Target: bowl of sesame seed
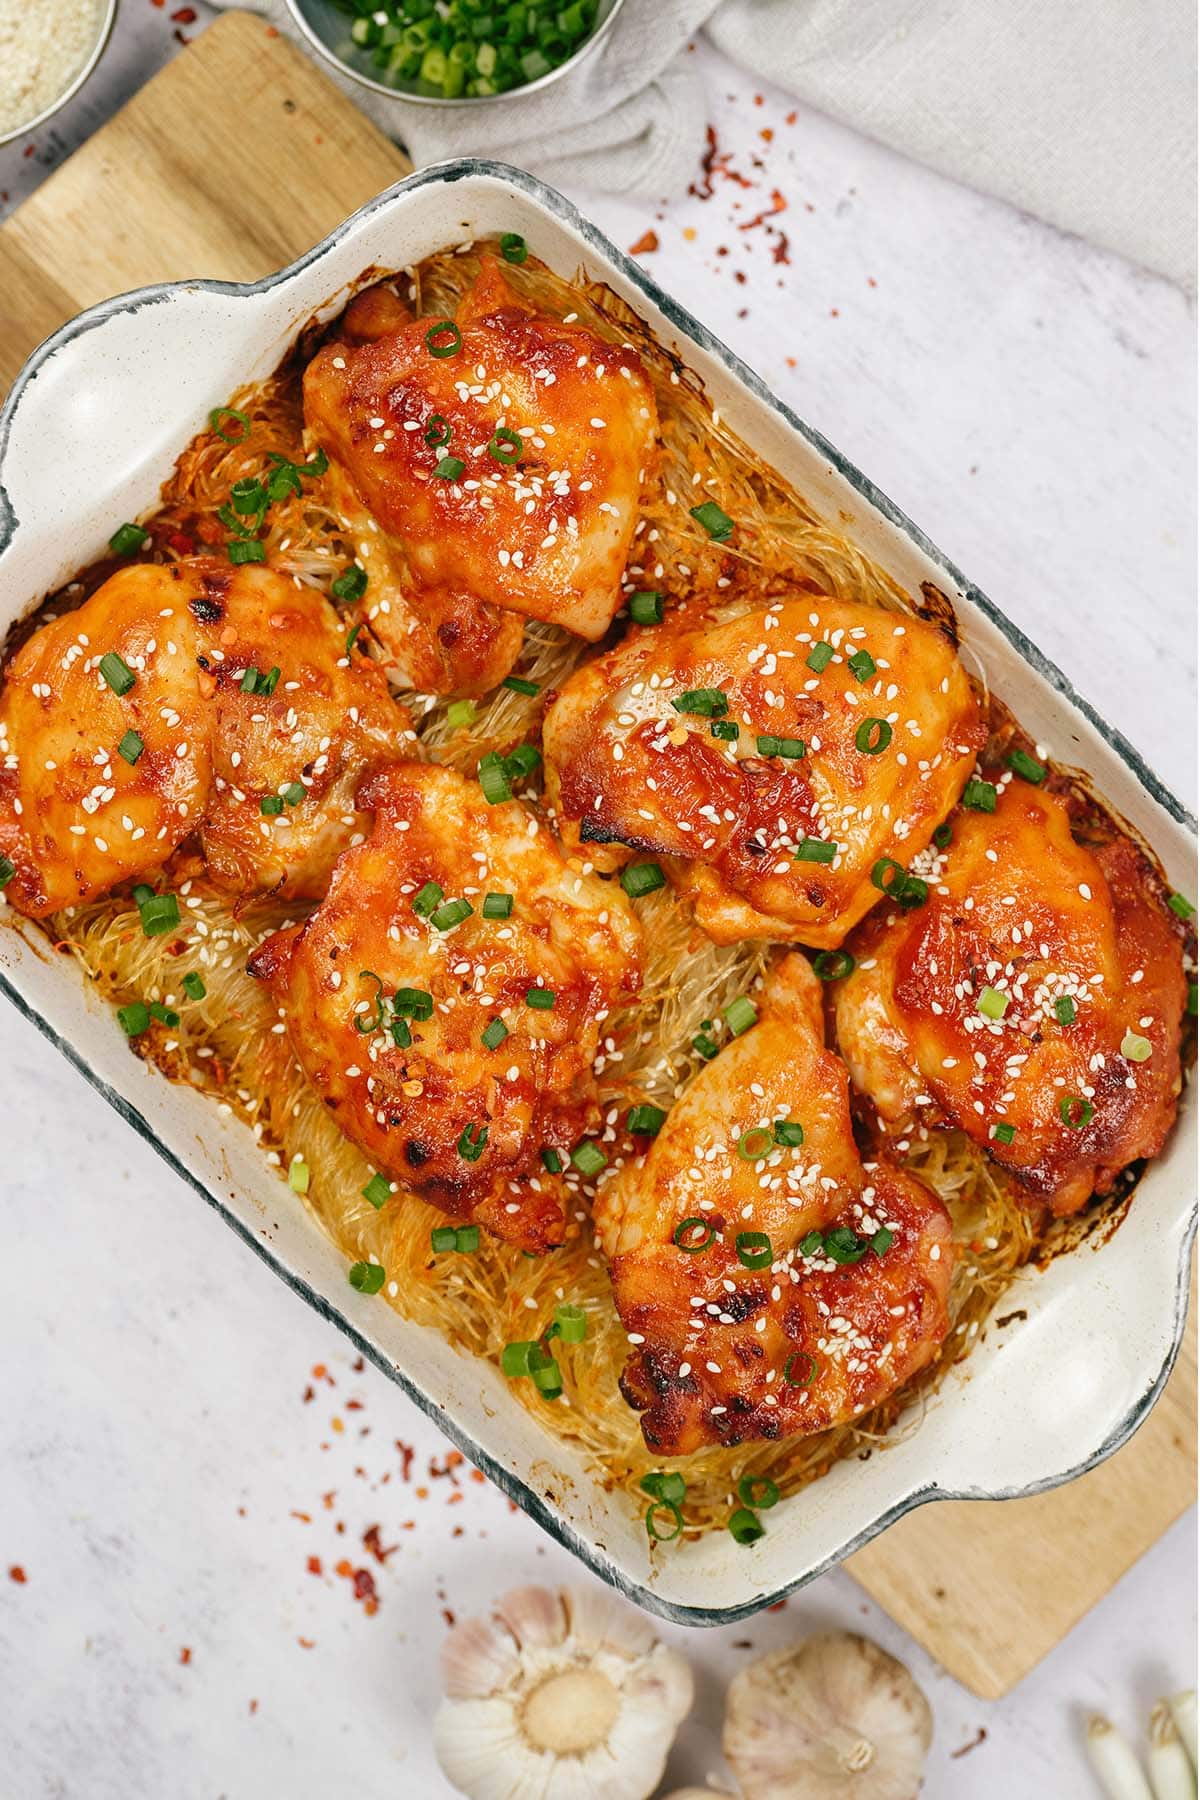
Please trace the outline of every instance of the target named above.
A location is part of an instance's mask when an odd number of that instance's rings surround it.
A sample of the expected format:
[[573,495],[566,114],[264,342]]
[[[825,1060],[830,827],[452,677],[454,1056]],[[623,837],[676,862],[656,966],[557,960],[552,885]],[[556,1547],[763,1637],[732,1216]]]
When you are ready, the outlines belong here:
[[81,89],[97,66],[111,35],[118,0],[0,0],[0,146],[39,128]]

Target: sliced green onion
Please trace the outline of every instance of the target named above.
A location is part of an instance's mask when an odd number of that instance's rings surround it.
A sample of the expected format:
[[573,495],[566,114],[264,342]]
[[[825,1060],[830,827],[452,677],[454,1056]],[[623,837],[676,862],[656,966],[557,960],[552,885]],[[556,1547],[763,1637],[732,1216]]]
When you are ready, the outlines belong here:
[[721,690],[713,688],[688,689],[671,701],[671,706],[681,714],[704,716],[712,718],[721,716],[728,712],[729,706],[727,697]]
[[356,1013],[354,1019],[356,1030],[361,1034],[374,1033],[382,1028],[384,1016],[383,985],[380,976],[372,970],[361,970],[359,974],[359,980],[368,980],[375,984],[375,994],[372,1002],[374,1009],[373,1013],[362,1014]]
[[1170,894],[1167,901],[1168,906],[1176,916],[1185,921],[1191,919],[1195,914],[1196,908],[1184,895],[1176,891]]
[[291,1189],[302,1196],[309,1191],[310,1181],[310,1167],[302,1158],[298,1157],[291,1162],[288,1171],[288,1182]]
[[632,898],[641,897],[664,886],[665,877],[660,866],[652,863],[629,864],[621,871],[620,884],[628,896]]
[[380,1173],[376,1172],[361,1191],[363,1196],[375,1210],[380,1210],[390,1196],[391,1189],[388,1179]]
[[[1186,1010],[1188,1015],[1196,1018],[1198,1011],[1198,1002],[1200,1002],[1200,989],[1195,981],[1188,983]],[[4,887],[5,881],[2,867],[0,870],[0,888]]]
[[198,972],[191,971],[184,976],[181,984],[185,992],[192,1000],[197,1001],[204,999],[207,994],[206,984]]
[[634,1106],[629,1110],[626,1121],[627,1130],[633,1135],[654,1136],[661,1130],[667,1116],[664,1110],[650,1103],[645,1103]]
[[331,594],[339,601],[353,602],[359,600],[365,594],[368,584],[368,578],[365,570],[359,564],[349,564],[331,584]]
[[893,735],[893,729],[890,723],[882,718],[873,717],[862,720],[855,733],[855,745],[861,753],[873,756],[880,754],[890,745]]
[[886,1227],[881,1227],[870,1239],[870,1248],[878,1255],[882,1256],[895,1243],[895,1233]]
[[1086,1127],[1094,1116],[1094,1108],[1089,1101],[1079,1096],[1064,1096],[1059,1102],[1059,1112],[1061,1120],[1067,1127],[1076,1130]]
[[820,980],[827,981],[840,980],[849,975],[856,966],[854,956],[845,948],[832,951],[822,951],[814,958],[813,965],[814,972]]
[[1055,1000],[1053,1009],[1058,1022],[1065,1027],[1075,1024],[1077,1011],[1074,999],[1068,995]]
[[554,1174],[561,1173],[563,1167],[562,1160],[558,1152],[552,1148],[544,1148],[540,1154],[540,1159],[547,1172]]
[[467,728],[475,722],[477,715],[476,703],[469,699],[452,702],[447,709],[447,722],[452,730]]
[[283,810],[283,800],[281,795],[274,794],[263,796],[260,801],[260,813],[264,816],[272,816],[281,814]]
[[506,1378],[511,1379],[523,1378],[531,1373],[530,1362],[531,1354],[540,1347],[534,1340],[511,1342],[503,1347],[500,1362],[501,1371]]
[[923,879],[907,874],[903,886],[893,895],[898,904],[905,910],[912,910],[925,904],[928,897],[928,885]]
[[507,893],[489,892],[484,899],[481,911],[483,918],[491,920],[501,920],[509,918],[512,914],[514,903],[514,896]]
[[656,624],[662,621],[664,614],[663,597],[661,591],[649,590],[640,590],[631,594],[629,601],[629,613],[634,622],[644,625]]
[[822,673],[834,658],[835,652],[832,645],[824,641],[818,641],[813,647],[806,659],[806,666],[815,673]]
[[499,241],[501,255],[505,261],[511,264],[522,264],[528,256],[528,249],[525,239],[520,234],[508,232],[502,234]]
[[130,766],[136,765],[145,748],[144,741],[136,731],[130,730],[124,734],[117,747],[118,753]]
[[692,1047],[706,1061],[710,1061],[719,1054],[719,1046],[708,1035],[701,1033],[692,1039]]
[[789,1355],[783,1371],[783,1378],[786,1385],[797,1388],[805,1388],[810,1387],[819,1369],[816,1360],[809,1352],[797,1351]]
[[725,542],[734,532],[734,520],[714,502],[709,501],[690,509],[690,514],[703,528],[710,538],[718,542]]
[[367,1295],[374,1295],[380,1291],[386,1278],[386,1271],[381,1265],[364,1262],[357,1262],[350,1266],[348,1274],[349,1283],[357,1291]]
[[502,762],[503,773],[510,782],[526,779],[541,763],[541,754],[533,744],[526,743],[517,746]]
[[607,1165],[607,1156],[597,1143],[591,1140],[583,1140],[573,1148],[570,1154],[570,1162],[586,1177],[594,1177]]
[[392,999],[393,1012],[399,1017],[409,1018],[419,1022],[428,1021],[432,1016],[434,1008],[433,996],[427,991],[409,987],[400,987]]
[[692,1255],[706,1251],[716,1239],[717,1234],[715,1228],[703,1217],[693,1216],[685,1219],[678,1225],[673,1233],[673,1243],[687,1254]]
[[539,1392],[547,1399],[556,1399],[562,1394],[563,1388],[560,1370],[554,1358],[543,1351],[537,1345],[535,1355],[531,1356],[530,1375]]
[[410,1026],[405,1018],[393,1018],[389,1024],[389,1030],[395,1048],[404,1049],[411,1047],[413,1041]]
[[723,741],[737,741],[740,735],[740,726],[734,721],[716,720],[710,726],[710,735],[715,739]]
[[489,752],[481,759],[478,770],[478,779],[485,798],[492,805],[501,804],[512,799],[512,792],[502,759],[494,752]]
[[798,1122],[782,1118],[775,1121],[772,1128],[775,1144],[794,1147],[804,1144],[804,1127]]
[[456,1250],[457,1233],[455,1228],[451,1226],[431,1228],[430,1243],[431,1249],[434,1254],[442,1254]]
[[1002,1121],[993,1124],[989,1135],[995,1141],[1008,1146],[1015,1140],[1015,1128],[1010,1122]]
[[554,1317],[554,1326],[561,1341],[565,1343],[576,1344],[584,1341],[587,1334],[587,1315],[584,1307],[571,1303],[556,1306]]
[[481,1034],[481,1041],[486,1048],[493,1050],[497,1048],[505,1041],[509,1034],[508,1028],[502,1019],[497,1018],[492,1020]]
[[967,809],[988,813],[994,813],[996,809],[997,789],[992,783],[973,778],[966,784],[960,804]]
[[740,1036],[757,1022],[757,1010],[754,1003],[745,995],[738,997],[722,1009],[726,1025],[733,1036]]
[[430,418],[423,435],[425,444],[432,448],[441,448],[447,446],[451,440],[452,432],[449,423],[443,415],[435,412]]
[[180,1018],[179,1013],[160,1002],[149,1002],[148,1009],[152,1018],[169,1027],[179,1026]]
[[799,1246],[800,1253],[806,1257],[811,1257],[823,1252],[824,1240],[821,1231],[814,1230],[809,1232],[801,1242]]
[[886,896],[903,887],[907,878],[907,872],[900,863],[889,857],[883,857],[876,862],[871,870],[870,881]]
[[123,556],[142,549],[149,541],[150,533],[142,527],[131,523],[122,523],[109,540],[109,547],[115,554]]
[[733,1513],[728,1522],[728,1530],[739,1545],[749,1545],[763,1536],[765,1529],[755,1514],[747,1508],[741,1506]]
[[556,993],[552,990],[534,987],[528,990],[525,996],[525,1003],[528,1008],[539,1010],[553,1010],[556,1000]]
[[362,630],[361,621],[353,625],[347,634],[345,645],[345,654],[348,659]]
[[[650,1538],[656,1542],[671,1542],[680,1536],[684,1523],[682,1514],[678,1506],[665,1500],[656,1500],[647,1508],[645,1516],[646,1529]],[[662,1522],[664,1515],[671,1525],[671,1529],[662,1528]]]
[[430,326],[425,335],[425,342],[431,354],[437,359],[446,359],[457,354],[462,345],[462,334],[458,327],[452,320],[443,319]]
[[[226,444],[240,444],[249,435],[252,423],[248,414],[235,408],[227,407],[219,407],[210,411],[209,418],[210,427]],[[222,427],[225,419],[235,420],[242,429],[235,437]]]
[[952,827],[948,822],[944,822],[935,829],[932,835],[932,841],[939,850],[945,850],[950,846],[953,836]]
[[154,894],[138,904],[144,936],[151,937],[167,934],[180,924],[180,915],[177,897],[169,894]]
[[444,889],[435,881],[430,880],[423,885],[412,900],[412,911],[420,917],[430,918],[444,898]]
[[1153,1047],[1149,1039],[1129,1029],[1125,1033],[1120,1046],[1120,1054],[1130,1062],[1139,1063],[1146,1061],[1151,1055]]
[[639,1486],[643,1492],[670,1505],[680,1505],[686,1497],[686,1485],[683,1475],[676,1471],[665,1472],[649,1472],[639,1480]]
[[985,986],[978,995],[976,1005],[977,1011],[990,1020],[998,1021],[1004,1018],[1010,1003],[1010,996],[993,987]]
[[843,1226],[824,1234],[823,1247],[826,1255],[838,1265],[847,1265],[857,1263],[864,1257],[868,1246],[851,1228]]
[[738,1493],[745,1506],[766,1509],[774,1506],[780,1500],[780,1490],[777,1484],[768,1477],[748,1475],[741,1478],[738,1484]]
[[748,1269],[757,1270],[770,1266],[774,1254],[769,1237],[764,1232],[739,1232],[734,1243],[739,1262]]
[[455,1249],[460,1254],[473,1254],[477,1252],[480,1246],[480,1228],[476,1225],[468,1225],[457,1228],[455,1234]]
[[772,757],[776,756],[795,760],[804,757],[806,753],[806,745],[803,739],[768,735],[758,735],[756,741],[756,745],[759,755],[765,757]]
[[510,675],[505,677],[501,684],[502,687],[528,697],[536,697],[541,691],[539,684],[517,676]]
[[865,683],[870,677],[876,673],[876,664],[870,654],[864,649],[860,649],[847,657],[847,664],[860,683]]
[[1046,766],[1036,760],[1022,749],[1016,749],[1009,754],[1007,761],[1010,768],[1023,779],[1039,786],[1045,779],[1048,772]]
[[142,1001],[136,1001],[117,1009],[117,1018],[123,1032],[130,1038],[140,1035],[148,1029],[150,1024],[150,1015],[147,1007]]
[[0,855],[0,891],[4,890],[15,877],[16,867],[12,860],[6,856]]
[[773,1133],[765,1127],[756,1127],[748,1130],[738,1139],[737,1152],[741,1159],[752,1162],[760,1160],[769,1155],[774,1145]]
[[282,790],[282,798],[289,807],[294,807],[301,803],[305,797],[305,789],[302,783],[298,781],[293,781],[285,786]]
[[460,1158],[471,1163],[479,1161],[488,1141],[489,1129],[487,1125],[478,1126],[469,1124],[464,1130],[457,1144],[457,1152]]
[[794,854],[795,861],[819,864],[831,864],[838,853],[838,844],[833,841],[815,838],[804,838],[798,845]]
[[451,930],[472,915],[474,909],[469,902],[460,897],[443,902],[430,916],[430,922],[438,931],[445,932]]
[[497,427],[486,447],[488,453],[495,461],[504,465],[512,465],[518,463],[524,450],[523,440],[516,432],[507,427]]
[[99,672],[109,687],[118,697],[122,697],[133,688],[136,682],[136,676],[117,652],[107,652],[101,658],[99,664]]
[[253,538],[233,538],[227,543],[227,553],[229,562],[234,565],[242,565],[252,563],[261,563],[266,561],[266,548],[260,540]]
[[462,459],[449,455],[440,459],[432,471],[433,476],[442,480],[452,482],[457,482],[463,474],[465,469],[465,464]]

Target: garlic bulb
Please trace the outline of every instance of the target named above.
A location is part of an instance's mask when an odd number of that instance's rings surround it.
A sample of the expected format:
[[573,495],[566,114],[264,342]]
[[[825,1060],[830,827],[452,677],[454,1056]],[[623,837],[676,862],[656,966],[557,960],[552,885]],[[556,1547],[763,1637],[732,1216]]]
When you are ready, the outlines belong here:
[[660,1781],[677,1728],[692,1704],[693,1684],[688,1663],[658,1640],[649,1622],[602,1589],[552,1590],[532,1586],[512,1591],[496,1602],[491,1619],[470,1619],[452,1629],[442,1659],[445,1696],[434,1722],[434,1749],[446,1777],[471,1800],[647,1800]]
[[753,1662],[734,1679],[728,1694],[723,1740],[724,1754],[747,1800],[914,1800],[933,1733],[929,1702],[904,1666],[869,1640],[848,1632],[818,1634]]

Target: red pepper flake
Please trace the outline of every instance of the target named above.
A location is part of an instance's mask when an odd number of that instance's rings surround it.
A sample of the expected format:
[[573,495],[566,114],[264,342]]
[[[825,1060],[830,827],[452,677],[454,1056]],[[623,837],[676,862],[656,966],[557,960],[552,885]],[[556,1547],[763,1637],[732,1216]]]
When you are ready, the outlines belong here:
[[761,129],[759,134],[762,140],[768,144],[772,142],[775,134],[773,128],[766,127]]
[[720,152],[715,126],[710,124],[706,128],[706,149],[701,160],[701,179],[699,184],[690,184],[688,192],[695,198],[710,199],[714,192],[714,177],[719,175],[748,190],[754,185],[748,178],[732,167],[729,152]]
[[798,113],[794,110],[786,116],[785,123],[793,127],[797,121]]
[[364,1402],[356,1399],[350,1399],[345,1404],[346,1411],[353,1411],[362,1410],[364,1406]]
[[305,1523],[312,1523],[311,1515],[305,1512],[299,1511],[292,1509],[289,1515]]
[[978,1730],[976,1736],[958,1749],[951,1753],[951,1759],[958,1759],[965,1756],[986,1741],[988,1734],[987,1729],[981,1726]]
[[331,1490],[321,1496],[323,1504],[326,1510],[332,1510],[336,1494],[336,1490]]
[[770,1606],[766,1610],[771,1613],[780,1612],[786,1608],[787,1602],[786,1598]]
[[453,1628],[456,1622],[456,1615],[449,1607],[443,1607],[442,1612],[443,1619],[449,1628]]
[[320,1557],[315,1555],[310,1555],[307,1559],[307,1568],[310,1573],[317,1576],[321,1576],[323,1572],[323,1567]]
[[252,1716],[257,1713],[259,1703],[256,1698],[252,1698],[249,1702],[249,1712]]
[[486,1478],[482,1471],[473,1467],[470,1471],[470,1479],[479,1484],[485,1484]]
[[186,47],[190,44],[191,39],[177,28],[173,32],[173,36],[181,46]]
[[370,1617],[378,1610],[379,1600],[374,1578],[370,1570],[364,1567],[355,1571],[353,1577],[355,1598],[364,1602],[366,1611]]
[[315,1396],[315,1390],[311,1384],[307,1386],[302,1395],[302,1402],[307,1403],[312,1402]]
[[171,14],[172,21],[181,25],[195,24],[197,16],[195,9],[189,6],[183,6]]
[[767,220],[787,209],[788,202],[779,189],[773,189],[771,195],[771,205],[747,221],[740,223],[737,228],[743,232],[751,230],[765,224]]
[[401,1478],[406,1482],[410,1479],[413,1460],[415,1452],[413,1447],[400,1440],[395,1440],[395,1447],[400,1454],[402,1466],[401,1471]]
[[26,1584],[27,1580],[25,1569],[20,1565],[12,1565],[9,1569],[9,1579],[18,1584]]
[[179,1658],[180,1665],[186,1665],[190,1664],[192,1656],[191,1648],[186,1646],[181,1648]]
[[652,253],[659,250],[660,244],[657,233],[652,229],[648,229],[634,244],[629,247],[629,254],[633,256]]
[[362,1372],[365,1367],[365,1360],[360,1354],[351,1365],[353,1372]]
[[777,229],[774,233],[775,240],[772,252],[772,259],[777,264],[790,265],[789,244],[788,235]]
[[315,1640],[308,1639],[303,1637],[297,1637],[297,1644],[307,1650],[315,1647]]
[[363,1535],[364,1548],[382,1565],[386,1565],[388,1557],[396,1552],[399,1546],[383,1547],[381,1537],[381,1528],[380,1524],[373,1524]]

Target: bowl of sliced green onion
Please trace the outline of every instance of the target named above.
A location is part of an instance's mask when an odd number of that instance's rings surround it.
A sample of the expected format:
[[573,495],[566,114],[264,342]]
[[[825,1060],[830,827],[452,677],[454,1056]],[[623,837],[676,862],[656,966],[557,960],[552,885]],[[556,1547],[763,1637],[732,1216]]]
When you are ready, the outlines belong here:
[[452,105],[486,104],[517,92],[525,94],[545,88],[594,51],[612,24],[624,0],[287,0],[304,36],[328,61],[378,93],[417,103]]

